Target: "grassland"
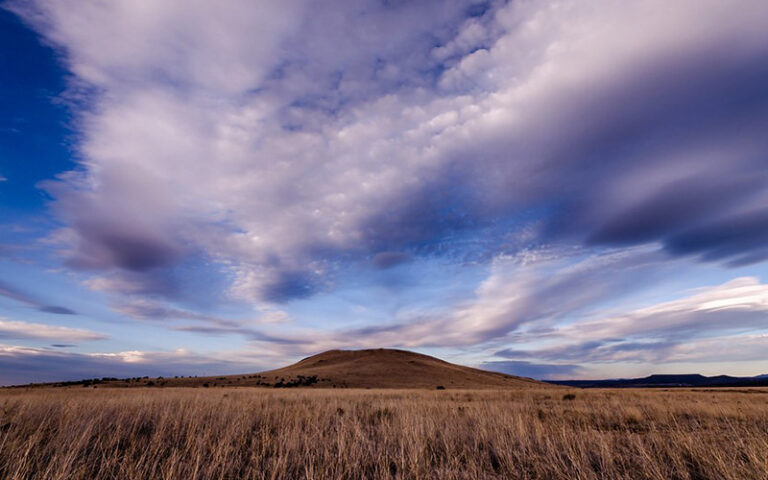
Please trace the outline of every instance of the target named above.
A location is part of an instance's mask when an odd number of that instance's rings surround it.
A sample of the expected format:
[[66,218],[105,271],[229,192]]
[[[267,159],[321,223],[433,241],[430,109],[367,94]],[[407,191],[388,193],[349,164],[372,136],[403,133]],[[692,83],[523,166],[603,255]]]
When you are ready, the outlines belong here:
[[78,388],[0,389],[0,479],[263,479],[406,478],[473,479],[477,478],[552,479],[768,479],[768,390],[597,390],[525,389],[498,391],[424,390],[369,390],[221,388],[111,389]]

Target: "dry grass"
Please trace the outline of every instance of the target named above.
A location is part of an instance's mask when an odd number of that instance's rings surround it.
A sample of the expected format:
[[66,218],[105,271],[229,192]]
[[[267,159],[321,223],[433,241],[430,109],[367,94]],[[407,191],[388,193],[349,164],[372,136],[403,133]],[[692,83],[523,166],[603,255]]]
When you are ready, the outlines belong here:
[[[523,389],[502,391],[282,390],[240,388],[192,389],[76,389],[0,390],[0,479],[239,479],[428,478],[451,479],[499,478],[542,479],[768,479],[768,392],[764,390],[730,391],[584,391]],[[575,393],[575,399],[564,399],[567,393]]]

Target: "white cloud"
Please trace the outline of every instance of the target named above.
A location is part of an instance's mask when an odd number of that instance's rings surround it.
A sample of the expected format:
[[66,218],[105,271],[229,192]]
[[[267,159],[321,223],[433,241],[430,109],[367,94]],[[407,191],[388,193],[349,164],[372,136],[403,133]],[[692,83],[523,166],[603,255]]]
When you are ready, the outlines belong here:
[[763,284],[757,277],[744,277],[734,279],[721,285],[697,289],[692,295],[675,300],[658,304],[602,319],[586,321],[565,329],[564,336],[572,338],[580,332],[587,332],[592,339],[610,338],[643,334],[661,335],[665,332],[692,330],[696,333],[748,328],[765,326],[768,318],[768,284]]
[[100,340],[109,338],[105,335],[87,330],[74,328],[9,320],[0,317],[0,338],[27,339],[41,339],[64,342],[73,341],[87,341]]

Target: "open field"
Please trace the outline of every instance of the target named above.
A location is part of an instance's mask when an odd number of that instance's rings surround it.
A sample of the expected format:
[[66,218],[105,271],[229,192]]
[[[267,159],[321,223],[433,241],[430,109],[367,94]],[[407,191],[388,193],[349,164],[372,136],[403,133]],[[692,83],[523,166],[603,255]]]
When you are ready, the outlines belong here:
[[768,479],[768,390],[610,390],[524,389],[499,391],[439,390],[397,390],[221,388],[114,389],[90,388],[52,389],[0,389],[0,479],[234,479],[429,478],[452,479],[493,478],[547,479]]

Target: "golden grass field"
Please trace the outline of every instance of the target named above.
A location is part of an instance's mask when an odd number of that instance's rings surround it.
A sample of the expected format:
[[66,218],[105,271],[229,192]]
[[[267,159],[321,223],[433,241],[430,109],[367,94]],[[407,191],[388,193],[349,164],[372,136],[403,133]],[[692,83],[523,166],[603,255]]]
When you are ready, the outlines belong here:
[[570,390],[566,389],[438,390],[270,389],[262,388],[79,388],[0,389],[0,479],[14,479],[419,479],[768,479],[768,390]]

